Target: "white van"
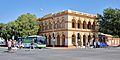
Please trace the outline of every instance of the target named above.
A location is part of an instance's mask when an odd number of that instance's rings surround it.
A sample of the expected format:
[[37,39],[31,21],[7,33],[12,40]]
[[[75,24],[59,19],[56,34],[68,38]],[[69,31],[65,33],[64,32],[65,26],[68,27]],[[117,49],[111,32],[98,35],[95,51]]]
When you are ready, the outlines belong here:
[[5,40],[2,38],[0,38],[0,45],[5,45]]

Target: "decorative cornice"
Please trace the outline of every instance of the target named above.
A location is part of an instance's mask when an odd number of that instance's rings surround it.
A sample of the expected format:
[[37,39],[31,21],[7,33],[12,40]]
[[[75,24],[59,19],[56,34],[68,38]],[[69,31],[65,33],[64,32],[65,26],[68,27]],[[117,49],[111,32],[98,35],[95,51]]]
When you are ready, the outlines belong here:
[[60,12],[56,13],[52,14],[54,13],[48,14],[46,15],[41,18],[38,18],[37,21],[41,21],[54,18],[55,17],[57,17],[65,15],[70,15],[74,16],[83,17],[87,18],[96,19],[97,16],[92,14],[84,13],[71,10],[67,10]]

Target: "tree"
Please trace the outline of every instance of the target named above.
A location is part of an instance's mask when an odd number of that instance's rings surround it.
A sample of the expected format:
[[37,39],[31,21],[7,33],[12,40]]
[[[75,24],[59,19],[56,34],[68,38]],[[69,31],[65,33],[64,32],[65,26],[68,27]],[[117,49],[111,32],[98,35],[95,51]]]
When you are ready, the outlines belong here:
[[21,36],[36,35],[37,33],[39,28],[37,24],[36,17],[36,16],[29,13],[25,14],[24,14],[18,17],[17,20],[16,19],[14,26],[16,27],[13,27],[19,34]]
[[7,23],[8,24],[2,24],[1,22],[0,27],[0,36],[7,40],[7,39],[11,39],[14,34],[16,40],[18,38],[16,37],[23,36],[36,35],[38,31],[39,28],[37,24],[36,17],[36,16],[29,13],[25,14],[23,14],[18,17],[15,21]]
[[0,23],[0,37],[2,37],[2,30],[4,26],[4,24],[2,23]]
[[104,33],[114,35],[118,35],[120,38],[120,9],[114,8],[116,9],[110,8],[106,8],[105,10],[104,8],[103,15],[98,14],[99,30],[99,31]]
[[37,24],[36,17],[36,16],[29,13],[26,14],[23,14],[16,19],[15,21],[7,23],[7,24],[0,23],[0,37],[4,38],[6,41],[7,43],[7,39],[12,39],[12,36],[16,37],[14,38],[17,39],[17,37],[22,36],[36,35],[38,31],[39,28]]

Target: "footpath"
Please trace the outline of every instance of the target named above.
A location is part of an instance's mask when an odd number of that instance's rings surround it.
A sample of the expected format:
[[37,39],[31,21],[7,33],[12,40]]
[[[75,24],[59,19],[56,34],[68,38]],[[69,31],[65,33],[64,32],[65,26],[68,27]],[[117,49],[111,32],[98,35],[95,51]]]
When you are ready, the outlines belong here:
[[7,49],[7,47],[0,47],[0,49]]
[[[44,49],[76,49],[76,47],[47,47]],[[4,50],[2,49],[7,49],[7,47],[0,47],[0,51],[1,49]],[[116,48],[120,49],[120,47],[107,47],[110,48]],[[92,48],[85,48],[88,49],[94,49]],[[99,48],[97,49],[101,49],[103,48]],[[84,47],[83,49],[85,49]],[[23,47],[23,49],[24,49],[24,48]],[[26,49],[26,48],[25,47],[25,49]],[[82,48],[81,47],[81,49],[82,49]]]
[[75,49],[77,47],[45,47],[48,49]]
[[[75,49],[77,47],[47,47],[44,49]],[[0,47],[0,49],[7,49],[7,47]],[[24,49],[24,48],[23,47],[23,49]]]

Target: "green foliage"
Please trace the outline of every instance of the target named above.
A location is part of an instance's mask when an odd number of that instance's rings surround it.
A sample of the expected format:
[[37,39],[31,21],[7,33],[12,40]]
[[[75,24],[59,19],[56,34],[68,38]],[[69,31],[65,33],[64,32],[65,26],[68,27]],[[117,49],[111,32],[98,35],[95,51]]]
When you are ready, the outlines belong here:
[[108,9],[104,9],[103,14],[103,15],[98,14],[99,30],[99,31],[104,33],[114,35],[118,35],[120,38],[120,9],[114,8],[116,9],[110,8],[106,8]]
[[[13,38],[11,37],[15,34],[17,35],[15,36],[22,36],[35,35],[37,34],[39,28],[37,24],[36,17],[36,16],[29,13],[25,14],[23,14],[17,18],[18,19],[12,22],[10,22],[6,24],[0,24],[1,29],[0,30],[1,33],[0,36],[4,38],[5,39]],[[13,33],[13,29],[15,32],[15,33]]]
[[38,31],[38,28],[40,27],[37,26],[36,17],[35,15],[32,15],[28,13],[26,14],[24,14],[18,17],[18,19],[16,21],[17,24],[16,27],[13,27],[18,29],[16,29],[20,34],[20,36],[25,36],[32,35],[36,35]]
[[119,38],[119,36],[117,35],[113,35],[113,38]]
[[0,32],[0,37],[4,37],[2,38],[6,39],[10,38],[10,34],[11,36],[10,32],[11,33],[9,29],[9,26],[7,24],[3,24],[0,30],[1,34]]

